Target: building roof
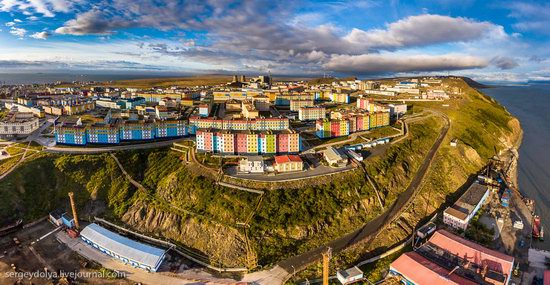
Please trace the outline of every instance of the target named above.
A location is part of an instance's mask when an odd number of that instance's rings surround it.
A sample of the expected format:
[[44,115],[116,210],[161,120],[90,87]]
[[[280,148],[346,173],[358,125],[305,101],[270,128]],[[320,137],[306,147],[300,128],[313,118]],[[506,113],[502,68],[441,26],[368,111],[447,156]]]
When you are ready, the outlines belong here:
[[152,268],[157,268],[158,264],[162,259],[165,253],[165,250],[135,241],[108,230],[94,223],[92,223],[83,229],[80,235],[100,246],[128,259],[130,259]]
[[426,258],[415,252],[407,252],[401,256],[391,264],[391,269],[397,271],[409,280],[414,282],[416,284],[430,284],[445,285],[449,284],[472,285],[477,285],[477,283],[450,272],[450,271],[434,263]]
[[354,267],[344,270],[338,271],[338,274],[344,278],[347,279],[350,277],[353,277],[361,275],[364,273],[357,267],[355,265]]
[[259,161],[263,162],[263,157],[258,155],[256,156],[248,156],[244,157],[241,161]]
[[449,214],[464,221],[468,217],[482,199],[488,190],[487,186],[477,183],[473,183],[461,197],[450,207],[445,210],[445,213]]
[[302,162],[302,160],[299,155],[283,155],[279,156],[275,156],[275,163],[278,164],[293,162]]
[[502,273],[507,275],[512,270],[514,259],[513,257],[505,254],[485,247],[450,233],[444,230],[440,230],[435,232],[433,236],[430,238],[429,243],[433,244],[455,255],[468,260],[473,263],[480,265],[487,265],[488,268],[494,271]]
[[60,209],[57,209],[53,211],[48,214],[53,217],[53,218],[57,220],[61,219],[61,216],[66,213],[64,210]]
[[332,147],[328,147],[328,148],[322,151],[324,156],[330,161],[337,161],[345,159],[345,158],[341,153],[340,155],[339,151]]

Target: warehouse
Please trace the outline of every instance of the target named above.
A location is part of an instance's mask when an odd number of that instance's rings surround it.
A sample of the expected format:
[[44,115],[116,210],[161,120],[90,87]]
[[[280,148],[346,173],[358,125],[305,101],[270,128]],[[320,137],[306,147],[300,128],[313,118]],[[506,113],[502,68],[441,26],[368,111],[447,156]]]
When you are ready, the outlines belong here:
[[85,242],[104,253],[120,260],[135,267],[138,267],[150,271],[156,272],[164,259],[166,251],[162,249],[158,248],[132,240],[110,231],[94,223],[92,223],[83,229],[80,235]]

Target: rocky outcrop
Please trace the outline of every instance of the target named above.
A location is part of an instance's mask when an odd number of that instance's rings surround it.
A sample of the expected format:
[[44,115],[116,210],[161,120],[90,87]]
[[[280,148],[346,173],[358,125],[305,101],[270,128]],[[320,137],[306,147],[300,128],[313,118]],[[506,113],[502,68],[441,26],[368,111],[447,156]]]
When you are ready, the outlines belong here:
[[138,231],[162,236],[202,252],[204,255],[209,257],[211,264],[217,265],[222,264],[229,267],[243,267],[246,263],[246,248],[244,237],[238,230],[222,225],[216,224],[193,217],[184,217],[174,213],[160,209],[149,203],[143,201],[139,201],[134,203],[122,217],[122,221],[131,226]]

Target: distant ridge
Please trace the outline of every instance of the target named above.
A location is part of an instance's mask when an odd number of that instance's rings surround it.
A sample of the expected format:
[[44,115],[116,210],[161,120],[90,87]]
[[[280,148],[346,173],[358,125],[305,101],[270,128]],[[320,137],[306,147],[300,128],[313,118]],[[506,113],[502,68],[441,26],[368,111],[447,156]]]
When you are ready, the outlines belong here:
[[476,81],[468,77],[462,77],[462,78],[470,87],[478,89],[491,88],[492,88],[492,86],[483,84]]

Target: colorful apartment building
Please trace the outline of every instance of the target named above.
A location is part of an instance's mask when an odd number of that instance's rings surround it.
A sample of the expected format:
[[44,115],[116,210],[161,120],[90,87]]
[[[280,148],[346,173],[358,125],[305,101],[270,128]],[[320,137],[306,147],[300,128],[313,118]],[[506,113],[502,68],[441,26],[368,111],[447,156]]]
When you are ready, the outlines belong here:
[[103,123],[97,123],[86,126],[75,124],[60,123],[55,126],[54,132],[56,143],[62,144],[85,145],[89,143],[104,144],[117,144],[122,141],[137,140],[150,140],[160,138],[167,138],[187,136],[188,135],[186,122],[182,120],[167,120],[165,121],[127,121],[115,124]]
[[293,101],[314,101],[316,97],[317,96],[313,93],[278,93],[280,94],[276,94],[274,102],[276,106],[290,106],[290,102]]
[[60,127],[55,129],[54,135],[56,142],[61,144],[76,145],[86,145],[87,141],[86,128],[83,126],[72,125]]
[[330,101],[338,103],[342,103],[347,104],[350,102],[350,95],[346,93],[331,93],[329,96]]
[[187,136],[187,126],[184,120],[164,120],[162,121],[157,122],[156,131],[156,138],[174,137]]
[[199,112],[199,116],[204,117],[208,117],[208,116],[210,112],[210,105],[208,104],[200,104],[198,108]]
[[262,154],[291,153],[298,153],[300,150],[300,137],[298,133],[291,131],[280,132],[276,133],[270,132],[257,132],[249,131],[233,132],[208,129],[199,129],[196,134],[196,147],[198,152],[208,152],[228,154],[253,155]]
[[369,123],[370,129],[376,128],[389,125],[390,123],[390,113],[388,112],[377,112],[373,113],[370,113],[370,121]]
[[248,130],[259,131],[263,131],[272,130],[277,131],[289,129],[289,118],[258,118],[246,120],[247,119],[219,119],[210,117],[206,118],[202,118],[197,116],[194,116],[189,119],[189,134],[195,134],[198,129],[214,129],[227,130],[244,131]]
[[111,124],[97,123],[87,127],[86,129],[87,143],[110,144],[116,144],[120,143],[119,128],[116,126]]
[[290,110],[293,111],[299,111],[300,108],[305,107],[309,107],[314,106],[314,101],[312,100],[290,100]]
[[388,112],[390,111],[390,107],[386,105],[377,103],[375,103],[373,98],[358,98],[356,103],[356,107],[359,109],[365,110],[369,112]]
[[326,115],[326,111],[325,107],[301,107],[298,112],[299,114],[298,113],[299,120],[304,121],[321,119],[325,118]]
[[360,109],[366,110],[370,112],[374,112],[374,99],[372,98],[358,98],[356,102],[356,106],[359,110]]
[[145,140],[154,139],[156,135],[156,127],[153,122],[141,121],[125,121],[120,127],[119,135],[121,140]]
[[382,112],[368,113],[353,113],[339,114],[330,119],[321,119],[316,121],[316,135],[320,138],[329,138],[349,135],[350,133],[369,130],[371,129],[389,125],[390,121],[389,112]]
[[316,125],[316,135],[320,138],[328,138],[335,137],[346,136],[350,134],[350,127],[349,129],[350,124],[349,120],[343,119],[345,120],[333,120],[323,119],[321,120],[317,120]]
[[87,102],[81,102],[76,104],[63,106],[63,113],[67,115],[71,115],[83,113],[91,110],[95,109],[95,103],[94,101],[91,101]]

